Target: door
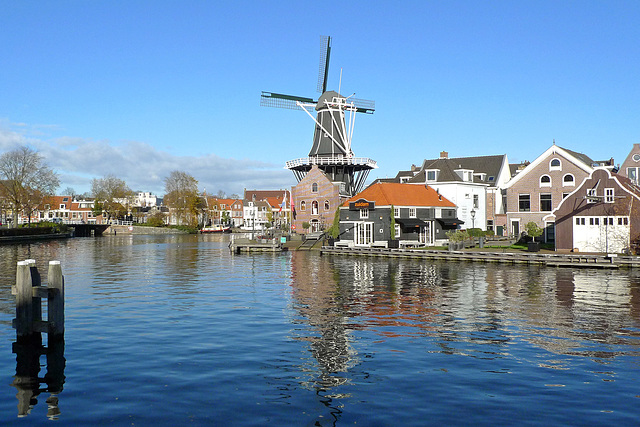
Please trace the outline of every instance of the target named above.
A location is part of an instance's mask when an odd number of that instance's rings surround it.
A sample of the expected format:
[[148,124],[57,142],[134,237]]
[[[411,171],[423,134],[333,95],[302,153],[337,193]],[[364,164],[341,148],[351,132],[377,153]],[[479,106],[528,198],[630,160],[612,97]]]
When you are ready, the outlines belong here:
[[373,223],[369,222],[368,223],[360,222],[361,223],[356,223],[355,228],[355,245],[361,246],[370,245],[374,239],[372,239],[373,233]]
[[516,237],[517,238],[519,238],[520,234],[519,227],[519,221],[512,221],[512,235]]
[[433,244],[432,233],[432,223],[430,222],[426,222],[426,224],[420,228],[419,237],[419,243],[428,246]]

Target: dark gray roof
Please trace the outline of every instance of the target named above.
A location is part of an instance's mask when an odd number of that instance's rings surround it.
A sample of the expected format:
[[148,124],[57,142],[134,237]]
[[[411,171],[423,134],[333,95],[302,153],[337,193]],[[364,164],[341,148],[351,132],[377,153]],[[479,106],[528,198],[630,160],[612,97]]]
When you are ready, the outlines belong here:
[[474,182],[479,183],[485,183],[494,186],[504,161],[505,155],[493,155],[489,156],[466,157],[454,158],[425,159],[422,164],[421,170],[410,182],[425,182],[425,175],[424,170],[431,169],[439,169],[438,182],[463,181],[454,170],[465,169],[472,170],[474,174],[482,173],[487,175],[482,180],[478,177],[474,177]]
[[561,148],[588,166],[593,166],[594,162],[591,158],[586,155],[582,153],[580,153],[567,149],[563,147],[559,147]]

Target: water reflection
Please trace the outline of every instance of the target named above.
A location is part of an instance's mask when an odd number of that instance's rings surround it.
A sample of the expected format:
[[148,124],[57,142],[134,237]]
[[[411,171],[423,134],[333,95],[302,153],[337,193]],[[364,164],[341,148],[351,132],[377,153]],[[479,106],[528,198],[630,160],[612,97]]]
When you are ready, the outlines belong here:
[[[18,417],[23,417],[29,415],[31,411],[38,403],[37,397],[44,392],[49,393],[46,399],[48,419],[57,420],[61,412],[58,406],[58,395],[62,392],[65,379],[64,372],[65,368],[64,347],[64,339],[51,340],[47,347],[43,347],[39,333],[36,338],[13,343],[13,351],[16,355],[16,373],[11,385],[17,389],[18,409]],[[43,353],[46,358],[46,373],[43,378],[40,378],[41,365],[40,360]],[[43,389],[40,384],[47,384]]]
[[[354,346],[350,331],[365,330],[373,332],[392,347],[397,337],[425,337],[437,347],[431,351],[490,359],[512,356],[510,344],[523,340],[550,353],[547,361],[533,363],[554,367],[554,354],[586,357],[603,362],[618,355],[638,355],[638,314],[640,310],[640,294],[637,276],[590,270],[549,269],[532,266],[510,267],[488,264],[465,264],[434,261],[386,260],[362,257],[314,257],[292,254],[292,286],[296,309],[319,334],[300,338],[311,342],[311,351],[320,366],[320,374],[312,381],[313,385],[324,389],[348,382],[350,378],[343,374],[359,362],[358,347]],[[400,347],[405,341],[397,341]]]

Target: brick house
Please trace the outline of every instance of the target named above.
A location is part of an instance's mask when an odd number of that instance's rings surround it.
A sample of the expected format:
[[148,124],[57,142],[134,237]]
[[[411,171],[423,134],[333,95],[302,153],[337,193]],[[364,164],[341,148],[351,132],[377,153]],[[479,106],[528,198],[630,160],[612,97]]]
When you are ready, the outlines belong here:
[[556,249],[586,252],[621,253],[637,252],[640,235],[640,189],[625,176],[614,173],[607,169],[598,167],[570,195],[565,198],[553,212],[556,230]]
[[81,200],[77,200],[70,196],[47,196],[39,207],[35,215],[39,221],[49,221],[53,220],[65,223],[94,223],[101,224],[103,220],[102,215],[94,216],[92,209],[94,205],[94,201]]
[[[559,205],[561,201],[577,188],[577,186],[593,172],[593,165],[598,164],[585,155],[558,146],[554,144],[536,159],[517,172],[505,186],[506,194],[506,211],[509,234],[513,236],[519,236],[528,222],[533,221],[545,230],[543,237],[545,242],[555,242],[555,229],[554,222],[551,212]],[[600,163],[612,167],[613,160]]]
[[[328,229],[333,223],[336,210],[342,201],[340,194],[340,182],[333,182],[319,169],[317,165],[313,165],[311,169],[291,190],[291,200],[294,207],[293,211],[292,227],[295,232],[300,233],[315,232]],[[311,226],[307,230],[302,227],[306,221]]]

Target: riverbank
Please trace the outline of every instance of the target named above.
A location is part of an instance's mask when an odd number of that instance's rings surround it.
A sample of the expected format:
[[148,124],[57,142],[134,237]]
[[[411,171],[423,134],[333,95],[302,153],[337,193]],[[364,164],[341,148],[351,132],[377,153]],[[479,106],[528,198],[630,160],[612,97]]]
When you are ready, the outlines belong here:
[[112,225],[107,228],[103,234],[108,235],[155,235],[178,234],[189,234],[186,231],[173,228],[163,227],[138,226],[134,225],[129,226],[123,225]]
[[531,253],[518,251],[506,248],[497,251],[491,248],[473,249],[457,251],[413,249],[361,248],[355,248],[323,246],[320,250],[322,254],[364,256],[442,260],[469,261],[491,263],[516,264],[527,264],[542,265],[552,267],[563,267],[578,268],[582,267],[593,268],[614,269],[622,267],[627,268],[640,268],[640,257],[611,254],[567,254],[548,251]]

